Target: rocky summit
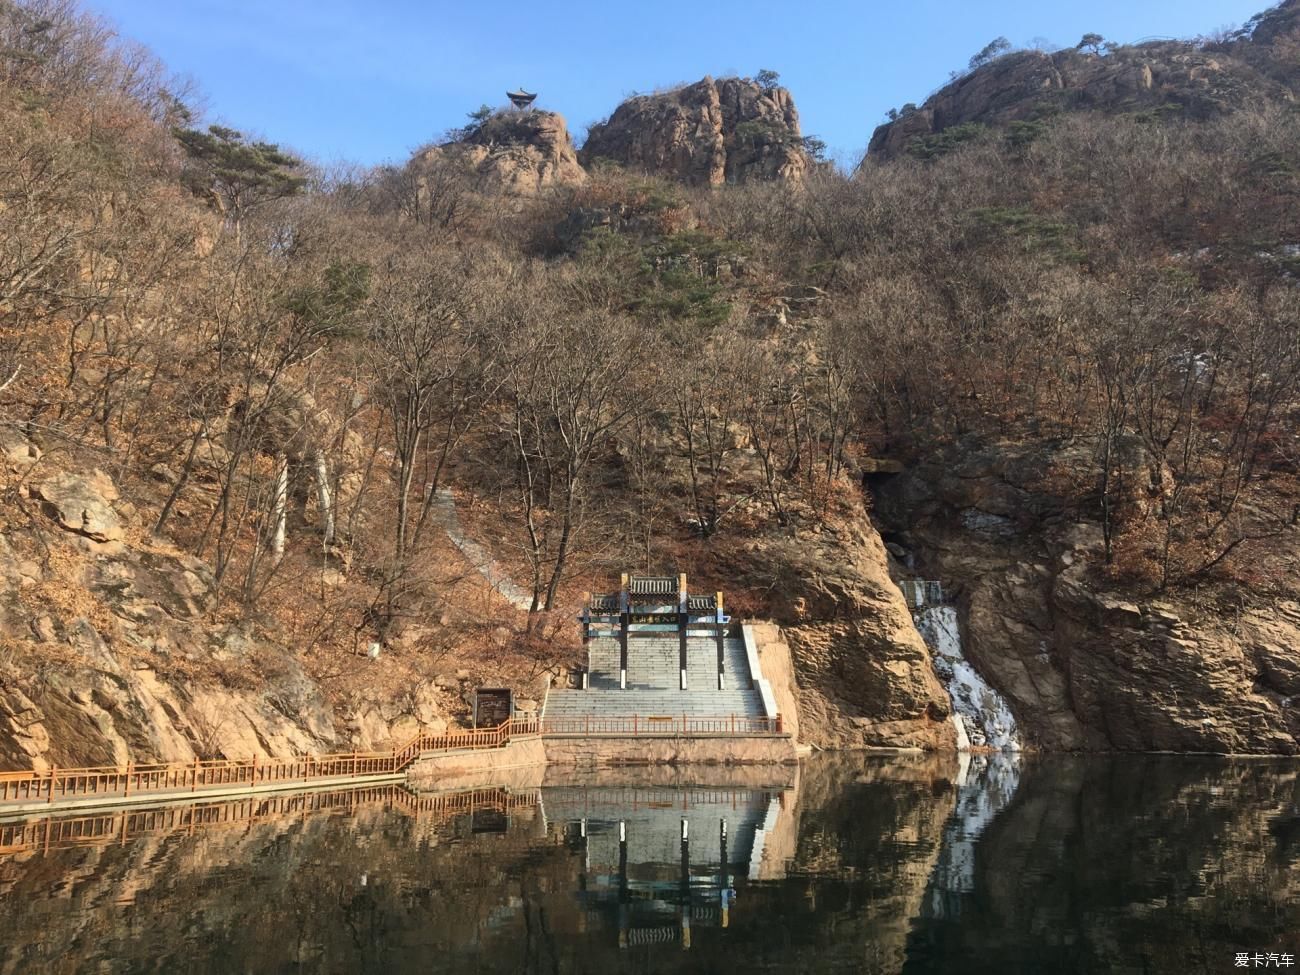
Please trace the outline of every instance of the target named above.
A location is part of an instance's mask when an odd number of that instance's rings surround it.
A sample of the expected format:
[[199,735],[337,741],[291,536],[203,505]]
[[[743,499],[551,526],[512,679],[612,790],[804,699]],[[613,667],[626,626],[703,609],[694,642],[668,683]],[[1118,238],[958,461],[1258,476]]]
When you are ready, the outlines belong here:
[[705,79],[656,94],[634,96],[621,104],[609,119],[592,126],[581,152],[576,150],[562,114],[536,109],[499,111],[452,133],[448,140],[417,152],[406,166],[421,198],[432,197],[452,181],[486,195],[530,197],[549,187],[574,187],[586,182],[591,167],[614,164],[630,171],[694,185],[713,186],[755,180],[801,181],[811,168],[793,98],[786,88],[745,78]]
[[411,169],[427,184],[432,173],[440,173],[448,167],[464,174],[478,191],[530,197],[548,186],[582,184],[587,176],[579,162],[563,116],[553,111],[499,111],[481,123],[459,133],[460,138],[424,150],[411,159]]
[[716,80],[707,76],[696,83],[653,94],[635,96],[622,103],[607,121],[592,126],[580,156],[587,167],[604,158],[630,169],[677,179],[696,185],[718,185],[755,179],[800,181],[810,165],[803,148],[798,116],[791,93],[784,88],[735,77]]
[[936,148],[976,133],[976,127],[1004,127],[1013,123],[1033,124],[1065,112],[1091,109],[1117,113],[1161,113],[1167,116],[1201,119],[1247,105],[1295,98],[1297,51],[1300,47],[1300,3],[1292,1],[1266,12],[1239,34],[1217,42],[1158,40],[1130,45],[1094,44],[1056,51],[1024,50],[1004,54],[955,77],[918,106],[909,104],[874,131],[867,158],[879,162],[907,153],[929,158]]

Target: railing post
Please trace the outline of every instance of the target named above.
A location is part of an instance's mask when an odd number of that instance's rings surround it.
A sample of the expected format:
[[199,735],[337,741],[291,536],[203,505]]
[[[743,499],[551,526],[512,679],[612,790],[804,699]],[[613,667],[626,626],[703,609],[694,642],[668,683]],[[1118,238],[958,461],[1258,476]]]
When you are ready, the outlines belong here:
[[628,662],[628,643],[630,624],[630,607],[629,578],[627,573],[623,573],[621,579],[621,589],[619,598],[620,622],[619,638],[620,650],[620,689],[626,689]]
[[48,802],[52,804],[54,797],[54,784],[57,773],[57,765],[53,765],[50,770],[50,781]]
[[717,685],[719,690],[724,690],[724,645],[725,635],[723,618],[724,614],[723,601],[723,592],[717,591],[715,599],[715,631],[717,658]]
[[125,781],[123,794],[124,798],[130,795],[130,791],[132,768],[132,763],[128,761],[126,769]]
[[689,619],[689,605],[687,587],[687,578],[685,573],[680,573],[678,581],[678,618],[680,689],[687,690],[687,630]]

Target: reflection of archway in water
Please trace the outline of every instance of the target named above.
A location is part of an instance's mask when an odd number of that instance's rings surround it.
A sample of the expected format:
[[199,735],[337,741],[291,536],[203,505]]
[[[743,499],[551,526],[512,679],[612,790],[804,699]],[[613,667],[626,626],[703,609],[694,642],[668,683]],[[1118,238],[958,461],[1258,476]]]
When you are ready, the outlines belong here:
[[224,801],[194,801],[156,806],[109,809],[93,815],[32,817],[0,824],[0,856],[74,848],[113,845],[143,837],[170,834],[192,834],[203,831],[248,826],[256,822],[334,812],[343,812],[370,806],[382,806],[403,811],[422,821],[489,812],[507,816],[513,810],[538,806],[540,799],[538,790],[481,789],[439,794],[417,794],[401,785],[381,785],[342,790],[325,790],[246,797]]
[[1009,804],[1019,785],[1021,766],[1019,752],[997,752],[986,754],[959,753],[959,769],[956,781],[956,797],[953,812],[944,828],[940,852],[931,875],[921,913],[922,917],[941,919],[960,917],[962,896],[974,890],[976,848],[980,837],[1001,811]]
[[763,856],[764,840],[780,810],[780,791],[747,789],[597,788],[543,787],[542,796],[547,819],[560,825],[570,844],[582,852],[583,866],[578,896],[587,914],[616,929],[620,948],[670,943],[690,948],[693,929],[729,927],[733,908],[746,881],[756,879]]

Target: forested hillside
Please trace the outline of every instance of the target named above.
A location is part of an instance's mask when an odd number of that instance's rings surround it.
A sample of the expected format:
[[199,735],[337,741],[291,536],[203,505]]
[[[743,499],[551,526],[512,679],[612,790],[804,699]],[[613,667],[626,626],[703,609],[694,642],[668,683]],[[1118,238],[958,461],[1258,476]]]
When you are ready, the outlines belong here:
[[[733,614],[772,616],[789,626],[802,686],[857,722],[856,743],[934,745],[947,707],[903,610],[887,571],[940,575],[962,599],[976,657],[1044,746],[1294,751],[1300,731],[1300,482],[1300,113],[1294,97],[1295,0],[1232,45],[1259,85],[1212,112],[1076,101],[954,131],[930,123],[916,144],[848,174],[806,161],[797,121],[780,133],[721,121],[708,153],[780,162],[726,186],[675,178],[700,167],[644,147],[578,164],[562,120],[485,115],[408,163],[369,170],[321,168],[273,144],[197,118],[165,69],[65,0],[0,3],[0,733],[9,764],[228,751],[246,742],[268,751],[385,740],[401,721],[429,723],[461,708],[461,689],[487,675],[526,687],[573,661],[572,598],[625,568],[681,569],[734,597]],[[483,590],[479,568],[447,534],[452,516],[529,595],[522,608]],[[742,104],[794,106],[766,77]],[[238,735],[219,715],[234,707],[249,715]],[[904,475],[876,475],[881,456],[903,463]]]

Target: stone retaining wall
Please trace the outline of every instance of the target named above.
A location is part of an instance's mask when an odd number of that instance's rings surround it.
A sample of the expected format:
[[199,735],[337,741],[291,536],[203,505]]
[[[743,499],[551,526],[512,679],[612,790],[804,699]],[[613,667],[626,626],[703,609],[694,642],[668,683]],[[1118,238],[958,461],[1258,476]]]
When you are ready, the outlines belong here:
[[408,782],[415,789],[441,788],[447,780],[476,773],[501,771],[533,767],[542,768],[547,764],[547,756],[540,738],[512,740],[500,748],[461,751],[423,755],[408,769]]
[[784,735],[740,738],[646,738],[642,737],[558,738],[543,739],[546,763],[557,765],[675,765],[692,763],[732,765],[795,763],[797,759],[795,741],[790,737]]

